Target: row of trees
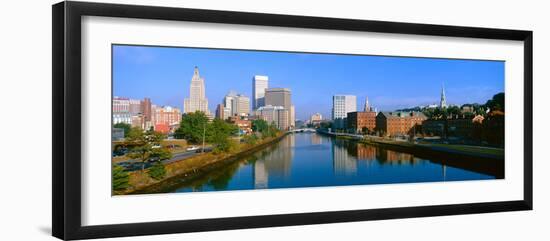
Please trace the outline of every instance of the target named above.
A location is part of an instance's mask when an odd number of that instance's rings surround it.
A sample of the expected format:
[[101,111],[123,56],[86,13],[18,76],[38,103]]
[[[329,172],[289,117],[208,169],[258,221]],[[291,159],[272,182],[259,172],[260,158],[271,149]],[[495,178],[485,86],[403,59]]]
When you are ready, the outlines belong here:
[[[487,111],[500,111],[504,112],[505,104],[504,93],[498,93],[489,100],[484,104],[474,103],[464,104],[461,106],[450,106],[446,108],[426,108],[416,107],[397,110],[398,111],[420,111],[430,119],[446,119],[447,117],[459,115],[465,115],[469,117],[472,117],[476,115],[486,115]],[[470,110],[465,112],[463,110],[464,107],[470,107]]]
[[182,118],[179,128],[174,132],[174,137],[178,139],[184,139],[193,144],[200,144],[207,142],[214,146],[214,152],[225,152],[230,151],[237,145],[231,140],[231,136],[238,134],[238,127],[219,119],[215,119],[211,122],[208,121],[208,118],[205,113],[198,111],[197,112],[185,114]]

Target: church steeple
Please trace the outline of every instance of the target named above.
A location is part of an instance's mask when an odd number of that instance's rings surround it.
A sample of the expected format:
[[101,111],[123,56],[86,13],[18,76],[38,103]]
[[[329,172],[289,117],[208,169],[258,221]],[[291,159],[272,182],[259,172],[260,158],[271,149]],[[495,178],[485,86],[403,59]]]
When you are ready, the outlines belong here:
[[364,111],[367,112],[371,111],[371,108],[369,104],[368,97],[366,97],[366,103],[365,101]]
[[443,82],[441,92],[440,107],[441,108],[446,108],[447,106],[445,91],[445,87]]

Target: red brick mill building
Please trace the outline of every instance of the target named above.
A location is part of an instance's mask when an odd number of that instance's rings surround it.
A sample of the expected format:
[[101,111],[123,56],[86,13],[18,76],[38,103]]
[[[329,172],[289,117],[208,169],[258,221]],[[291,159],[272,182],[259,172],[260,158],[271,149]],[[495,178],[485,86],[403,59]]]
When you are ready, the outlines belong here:
[[373,111],[359,111],[357,112],[353,112],[347,113],[347,128],[357,133],[363,133],[364,128],[365,128],[369,131],[367,132],[371,132],[375,131],[376,125],[376,119],[377,113]]
[[423,113],[414,111],[412,112],[379,112],[376,118],[376,130],[382,135],[387,136],[408,135],[421,132],[422,124],[427,118]]

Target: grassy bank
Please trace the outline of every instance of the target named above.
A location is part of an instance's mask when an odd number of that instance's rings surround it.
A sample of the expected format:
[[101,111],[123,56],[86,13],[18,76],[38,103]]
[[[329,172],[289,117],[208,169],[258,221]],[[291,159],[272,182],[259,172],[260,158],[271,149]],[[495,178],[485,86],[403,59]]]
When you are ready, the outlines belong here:
[[433,162],[477,172],[493,176],[497,178],[504,178],[504,149],[484,147],[446,144],[418,144],[401,141],[396,141],[379,138],[368,138],[358,141],[361,143],[384,148],[391,150],[413,154],[418,157],[428,159]]
[[380,145],[392,147],[398,147],[413,150],[415,149],[427,151],[440,152],[445,153],[471,156],[483,158],[500,159],[504,159],[504,149],[479,146],[458,145],[454,144],[423,143],[417,144],[409,142],[401,141],[396,141],[379,138],[368,138],[360,141],[362,143],[373,145]]
[[160,180],[156,180],[150,177],[146,170],[140,171],[129,172],[129,183],[130,187],[121,191],[115,191],[114,195],[146,193],[148,189],[155,188],[155,186],[161,186],[173,179],[191,179],[201,174],[209,171],[217,167],[228,163],[238,159],[240,157],[251,153],[266,147],[273,143],[278,141],[283,138],[287,134],[281,134],[276,137],[264,139],[253,145],[245,144],[239,144],[237,148],[232,152],[215,154],[212,152],[205,153],[178,161],[170,163],[165,165],[166,174],[164,178]]

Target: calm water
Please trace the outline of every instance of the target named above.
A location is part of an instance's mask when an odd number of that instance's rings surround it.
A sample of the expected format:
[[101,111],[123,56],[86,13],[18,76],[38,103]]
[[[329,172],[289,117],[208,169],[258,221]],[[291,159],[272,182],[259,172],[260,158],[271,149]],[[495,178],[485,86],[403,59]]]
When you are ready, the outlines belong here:
[[393,151],[386,149],[321,135],[314,133],[298,133],[288,135],[279,142],[250,156],[208,174],[191,182],[172,188],[171,192],[256,189],[350,185],[446,181],[492,179],[496,178],[490,175],[444,165],[442,161],[435,162],[417,157],[410,154]]

